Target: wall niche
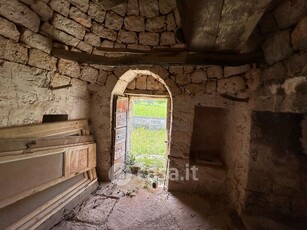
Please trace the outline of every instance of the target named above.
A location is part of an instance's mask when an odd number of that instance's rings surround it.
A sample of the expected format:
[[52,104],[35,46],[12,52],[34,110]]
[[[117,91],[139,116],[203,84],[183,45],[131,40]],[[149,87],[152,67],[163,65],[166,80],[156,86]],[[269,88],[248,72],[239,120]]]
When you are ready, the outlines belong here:
[[193,130],[190,151],[190,159],[191,163],[196,164],[205,164],[218,166],[222,166],[223,164],[222,158],[223,154],[223,148],[227,126],[228,109],[222,108],[212,107],[196,106],[195,108]]

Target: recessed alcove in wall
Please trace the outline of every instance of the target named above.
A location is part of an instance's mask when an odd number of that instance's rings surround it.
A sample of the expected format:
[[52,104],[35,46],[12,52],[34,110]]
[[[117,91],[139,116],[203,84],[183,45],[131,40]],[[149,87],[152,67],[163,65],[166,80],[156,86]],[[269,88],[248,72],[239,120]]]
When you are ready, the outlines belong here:
[[[281,218],[291,213],[298,215],[299,212],[293,212],[293,210],[298,210],[301,204],[305,202],[305,198],[307,194],[306,186],[307,170],[307,157],[304,153],[302,142],[304,138],[306,114],[273,112],[262,112],[258,111],[252,113],[251,121],[250,150],[250,155],[247,188],[248,192],[246,202],[247,212],[251,214],[262,213],[273,218]],[[291,206],[287,201],[291,201]]]
[[273,154],[277,157],[287,153],[291,153],[297,155],[301,155],[303,152],[301,143],[302,133],[302,126],[304,118],[304,114],[288,113],[264,112],[252,112],[252,130],[251,137],[252,143],[254,141],[258,144],[262,143],[267,146],[270,146]]
[[193,130],[190,151],[190,161],[197,164],[207,164],[223,166],[222,159],[223,147],[227,125],[228,109],[223,108],[211,107],[196,106],[195,108]]

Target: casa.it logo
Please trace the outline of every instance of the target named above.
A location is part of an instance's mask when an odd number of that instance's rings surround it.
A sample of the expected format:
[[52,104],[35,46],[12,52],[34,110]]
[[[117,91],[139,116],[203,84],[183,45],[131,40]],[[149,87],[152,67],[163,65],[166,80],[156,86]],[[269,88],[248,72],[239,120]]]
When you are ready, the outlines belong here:
[[108,175],[109,173],[109,179],[114,183],[119,186],[123,186],[127,184],[131,181],[132,177],[132,174],[130,168],[125,166],[124,164],[116,163],[110,169]]

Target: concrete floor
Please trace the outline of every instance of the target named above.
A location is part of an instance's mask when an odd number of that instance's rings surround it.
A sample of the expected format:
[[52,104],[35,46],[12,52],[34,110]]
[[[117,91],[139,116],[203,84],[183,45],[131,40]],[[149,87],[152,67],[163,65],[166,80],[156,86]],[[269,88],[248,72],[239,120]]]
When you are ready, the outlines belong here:
[[133,177],[129,183],[123,186],[118,186],[111,183],[101,185],[94,195],[82,204],[74,209],[72,213],[65,220],[53,227],[53,230],[80,229],[91,229],[138,230],[147,230],[157,229],[162,230],[195,229],[243,229],[239,222],[231,213],[228,208],[221,203],[211,202],[197,195],[181,193],[171,193],[164,191],[162,187],[154,189],[148,184],[144,180]]

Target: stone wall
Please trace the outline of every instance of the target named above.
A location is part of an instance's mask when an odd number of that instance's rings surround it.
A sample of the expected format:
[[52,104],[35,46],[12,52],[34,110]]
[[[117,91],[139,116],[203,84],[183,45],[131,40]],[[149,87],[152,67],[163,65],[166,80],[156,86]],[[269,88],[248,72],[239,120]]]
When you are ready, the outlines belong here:
[[[283,1],[265,14],[259,24],[259,28],[262,34],[263,44],[262,46],[266,62],[257,66],[245,74],[248,84],[248,94],[250,98],[248,105],[249,114],[247,118],[248,122],[238,127],[244,131],[244,125],[248,124],[249,129],[248,138],[242,136],[240,140],[242,145],[240,155],[234,153],[231,161],[233,165],[231,171],[237,172],[230,181],[232,194],[231,201],[237,206],[237,210],[248,214],[269,216],[280,219],[286,218],[303,219],[307,217],[306,206],[306,192],[305,183],[307,172],[304,165],[307,159],[297,147],[294,151],[291,140],[295,137],[297,146],[300,146],[299,139],[300,126],[299,121],[295,130],[291,120],[283,119],[277,117],[297,116],[294,114],[307,114],[307,108],[307,22],[307,3],[303,0],[296,1]],[[254,111],[262,111],[266,120],[260,125]],[[269,111],[275,113],[268,113],[264,111]],[[287,129],[282,125],[288,125]],[[248,147],[248,155],[245,154]]]
[[[266,62],[258,65],[246,65],[237,67],[217,66],[151,66],[113,67],[97,65],[85,65],[62,59],[58,59],[50,55],[52,47],[60,47],[74,51],[105,55],[97,47],[129,48],[147,50],[160,47],[186,47],[175,39],[175,30],[181,26],[175,1],[141,0],[129,0],[124,4],[109,10],[102,9],[95,1],[81,0],[2,0],[0,7],[0,56],[1,60],[0,83],[1,126],[9,126],[41,122],[43,114],[67,113],[70,119],[88,118],[97,143],[97,154],[98,174],[100,179],[107,180],[111,161],[111,114],[112,92],[115,86],[127,82],[127,90],[162,90],[160,83],[145,73],[122,81],[121,77],[129,70],[145,70],[159,77],[172,96],[172,125],[170,153],[170,167],[176,167],[185,175],[186,164],[190,164],[190,151],[195,105],[230,109],[222,160],[225,166],[217,167],[199,164],[198,181],[169,181],[169,189],[193,191],[205,194],[223,195],[225,199],[229,199],[238,211],[246,210],[253,201],[251,194],[257,194],[262,191],[249,189],[255,177],[250,171],[256,166],[250,142],[252,135],[252,111],[268,111],[307,113],[306,76],[307,72],[306,33],[306,4],[304,0],[290,1],[285,0],[265,14],[259,25]],[[223,98],[222,94],[248,100],[248,102],[239,102]],[[56,87],[71,84],[70,88],[51,90],[50,86]],[[254,199],[254,204],[268,201]]]

